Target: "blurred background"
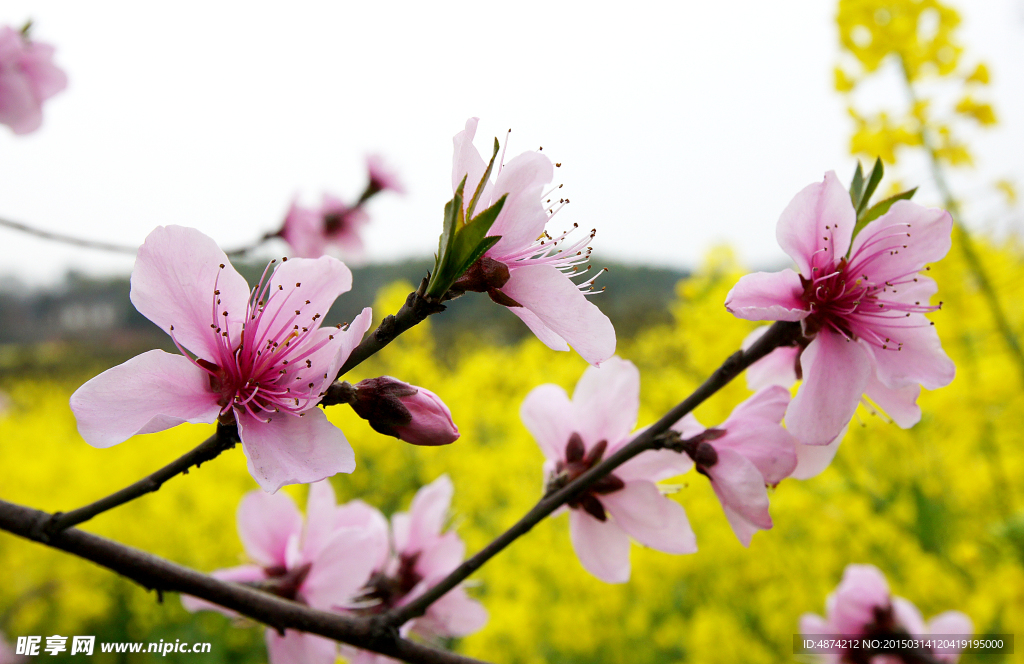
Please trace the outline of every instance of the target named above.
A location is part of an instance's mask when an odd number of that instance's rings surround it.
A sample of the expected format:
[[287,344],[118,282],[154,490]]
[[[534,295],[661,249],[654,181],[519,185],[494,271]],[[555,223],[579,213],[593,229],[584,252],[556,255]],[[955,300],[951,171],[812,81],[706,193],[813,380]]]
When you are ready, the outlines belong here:
[[[508,662],[789,662],[800,613],[820,612],[847,563],[874,563],[927,617],[954,608],[970,615],[980,633],[1012,632],[1024,622],[1024,358],[1014,346],[1024,328],[1024,270],[1017,189],[1024,167],[1024,2],[1004,0],[955,6],[919,0],[715,4],[631,4],[628,12],[604,13],[574,4],[526,3],[494,10],[472,4],[299,4],[288,9],[237,4],[107,5],[8,1],[0,10],[0,24],[34,20],[33,38],[55,45],[70,87],[45,105],[43,129],[22,138],[0,130],[1,218],[83,237],[137,246],[158,223],[196,226],[230,249],[277,230],[293,198],[313,207],[325,191],[353,201],[365,184],[364,155],[382,153],[409,190],[372,199],[353,291],[340,299],[327,322],[341,322],[371,302],[377,318],[394,311],[428,268],[451,187],[451,138],[472,114],[482,117],[478,146],[498,135],[512,154],[544,146],[571,201],[553,225],[596,227],[595,266],[610,266],[595,300],[617,325],[620,354],[641,367],[641,426],[650,423],[702,381],[753,327],[723,311],[724,296],[742,272],[787,264],[774,239],[775,219],[794,194],[832,168],[848,183],[857,161],[887,160],[881,196],[919,185],[916,202],[953,208],[959,225],[950,257],[933,267],[945,308],[932,317],[959,372],[951,387],[922,395],[923,422],[906,432],[865,411],[859,414],[831,469],[811,481],[784,481],[771,496],[775,529],[756,535],[749,551],[736,541],[707,482],[693,475],[675,481],[702,550],[691,556],[670,556],[634,547],[631,583],[609,587],[583,572],[571,551],[565,516],[546,521],[477,574],[474,592],[492,614],[487,629],[452,646],[477,657]],[[72,508],[117,490],[197,445],[209,428],[187,425],[98,451],[79,439],[66,400],[89,377],[150,347],[173,349],[166,336],[134,310],[127,297],[132,257],[66,246],[0,229],[6,252],[0,271],[0,498],[52,511]],[[511,524],[540,497],[542,455],[518,420],[519,403],[543,381],[573,387],[586,363],[542,347],[513,315],[471,293],[356,370],[351,380],[386,374],[429,387],[451,406],[463,438],[448,448],[420,449],[380,436],[345,409],[328,413],[354,444],[358,469],[333,481],[341,499],[361,498],[388,512],[406,508],[415,490],[446,471],[455,483],[454,521],[473,552]],[[265,662],[262,628],[210,614],[194,615],[80,560],[0,534],[0,634],[96,634],[99,641],[211,641],[210,662]],[[203,571],[241,562],[234,512],[242,495],[255,487],[238,448],[157,492],[86,524],[88,529]],[[704,423],[719,422],[748,394],[742,378],[696,412]],[[287,246],[272,239],[239,265],[250,281]],[[304,488],[288,489],[303,505]]]

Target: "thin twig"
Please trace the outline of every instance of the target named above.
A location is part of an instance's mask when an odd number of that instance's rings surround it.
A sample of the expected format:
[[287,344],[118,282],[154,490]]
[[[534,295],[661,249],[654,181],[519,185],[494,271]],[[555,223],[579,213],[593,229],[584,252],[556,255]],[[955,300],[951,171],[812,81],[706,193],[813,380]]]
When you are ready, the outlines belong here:
[[41,525],[41,530],[36,534],[42,537],[51,537],[60,531],[82,523],[103,512],[107,511],[151,492],[157,491],[163,483],[179,474],[187,473],[191,467],[200,465],[217,457],[220,453],[234,447],[239,440],[236,427],[218,425],[216,432],[197,447],[154,473],[106,497],[77,509],[64,513],[57,512],[45,523]]
[[402,333],[426,319],[429,315],[445,311],[445,305],[424,296],[427,281],[425,277],[417,291],[409,294],[406,301],[396,314],[386,316],[375,331],[370,334],[355,348],[339,371],[337,379],[383,348]]
[[319,635],[416,664],[481,664],[478,660],[421,645],[401,638],[397,630],[372,617],[349,616],[319,610],[238,584],[219,580],[153,555],[75,528],[53,534],[47,538],[40,535],[40,524],[48,523],[52,518],[51,514],[0,500],[0,529],[89,560],[158,593],[165,592],[178,592],[201,598],[232,610],[279,630],[292,629]]
[[579,495],[595,482],[638,454],[659,447],[660,436],[676,422],[728,383],[754,362],[778,347],[792,344],[800,334],[800,323],[777,322],[746,351],[739,351],[731,356],[696,390],[659,420],[613,454],[559,490],[544,497],[519,521],[472,557],[466,560],[441,581],[411,602],[386,614],[391,625],[397,627],[416,617],[423,615],[429,606],[454,588],[490,559],[558,508]]
[[135,255],[139,247],[86,239],[68,235],[39,229],[17,222],[0,218],[0,226],[5,227],[48,240],[85,248]]

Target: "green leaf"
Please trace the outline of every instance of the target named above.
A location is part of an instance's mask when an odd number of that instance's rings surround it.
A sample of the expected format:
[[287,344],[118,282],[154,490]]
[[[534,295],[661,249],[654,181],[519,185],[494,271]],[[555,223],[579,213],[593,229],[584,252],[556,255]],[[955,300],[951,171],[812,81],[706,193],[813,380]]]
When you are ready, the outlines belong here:
[[855,206],[858,218],[867,206],[869,202],[884,174],[884,168],[880,158],[876,158],[876,161],[873,167],[867,183],[864,189],[858,205]]
[[500,147],[498,139],[495,136],[492,156],[471,200],[466,210],[466,219],[472,219],[475,207],[488,181],[496,158]]
[[863,173],[861,165],[858,159],[856,170],[851,183],[850,190],[851,201],[855,211],[858,207],[862,196],[863,188]]
[[867,210],[861,215],[856,224],[853,233],[853,238],[869,223],[887,212],[894,203],[900,200],[909,200],[915,193],[917,189],[916,187],[910,190],[905,191],[879,202]]
[[458,232],[452,252],[452,263],[456,279],[469,269],[478,258],[498,240],[486,237],[492,225],[500,213],[507,198],[506,193],[493,205],[484,211]]
[[[453,197],[445,206],[445,214],[443,230],[439,240],[439,247],[434,269],[427,287],[427,294],[438,296],[446,291],[451,282],[448,281],[453,247],[456,239],[459,222],[463,213],[462,208],[463,192],[466,181],[464,177]],[[448,283],[443,290],[439,290],[439,284],[446,282]],[[451,277],[451,281],[458,277]]]

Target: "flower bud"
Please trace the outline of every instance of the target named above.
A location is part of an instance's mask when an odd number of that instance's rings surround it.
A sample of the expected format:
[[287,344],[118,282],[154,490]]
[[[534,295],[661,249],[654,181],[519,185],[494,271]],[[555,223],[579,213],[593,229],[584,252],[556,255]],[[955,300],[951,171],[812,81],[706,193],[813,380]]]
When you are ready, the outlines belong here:
[[427,446],[446,445],[458,439],[459,433],[448,408],[438,396],[426,389],[412,385],[388,376],[365,380],[355,384],[356,394],[351,405],[357,414],[367,420],[375,430],[386,435],[391,435],[411,444]]

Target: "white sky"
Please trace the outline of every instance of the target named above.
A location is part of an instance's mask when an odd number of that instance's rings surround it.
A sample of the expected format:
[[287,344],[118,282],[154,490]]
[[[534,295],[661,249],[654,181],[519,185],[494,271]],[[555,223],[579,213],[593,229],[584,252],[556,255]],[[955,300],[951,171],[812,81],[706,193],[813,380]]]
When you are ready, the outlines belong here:
[[[278,226],[294,194],[315,205],[324,190],[351,200],[365,184],[364,154],[379,151],[400,172],[410,194],[374,199],[366,241],[372,261],[428,255],[435,249],[443,205],[450,197],[451,139],[471,115],[481,116],[478,147],[512,128],[509,156],[540,146],[563,166],[556,173],[572,203],[555,222],[598,228],[595,251],[617,259],[683,267],[695,265],[710,246],[728,241],[748,264],[771,265],[786,260],[774,241],[774,222],[792,195],[833,168],[847,182],[854,166],[846,151],[850,125],[842,100],[832,89],[832,68],[838,56],[833,2],[824,0],[600,4],[589,2],[448,3],[418,2],[234,2],[116,3],[4,0],[0,24],[35,20],[34,37],[57,47],[56,62],[69,74],[69,88],[46,104],[43,129],[21,138],[0,127],[0,216],[46,228],[115,242],[139,244],[158,223],[196,226],[227,247],[244,243]],[[980,168],[963,190],[984,197],[983,183],[1009,175],[1024,183],[1024,0],[960,3],[967,62],[987,60],[995,77],[991,95],[1003,124],[974,142]],[[128,272],[133,258],[51,244],[0,229],[4,251],[2,272],[32,284],[54,281],[69,267],[100,273]],[[926,170],[910,167],[903,172],[908,185],[927,178]]]

